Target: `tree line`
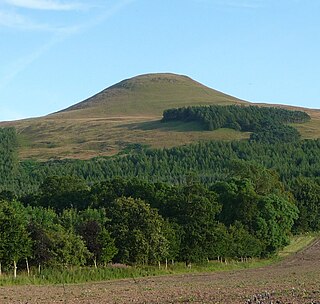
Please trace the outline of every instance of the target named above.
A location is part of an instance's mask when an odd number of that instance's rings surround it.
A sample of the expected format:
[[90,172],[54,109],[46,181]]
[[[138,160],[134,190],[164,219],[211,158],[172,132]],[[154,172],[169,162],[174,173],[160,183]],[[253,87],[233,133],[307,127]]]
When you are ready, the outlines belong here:
[[300,136],[299,132],[294,128],[285,124],[292,123],[302,123],[310,120],[310,116],[306,113],[302,111],[292,111],[280,108],[251,106],[241,106],[235,105],[223,106],[214,105],[210,106],[193,106],[164,110],[163,115],[162,122],[175,121],[196,121],[203,125],[205,130],[215,130],[221,128],[230,128],[240,131],[253,132],[249,140],[267,142],[271,143],[295,141],[299,140]]
[[239,258],[272,254],[287,243],[291,233],[318,231],[320,227],[320,140],[307,140],[291,143],[281,143],[269,144],[253,142],[207,142],[169,149],[131,151],[128,155],[93,159],[86,161],[76,160],[50,161],[41,163],[34,161],[18,162],[16,155],[16,134],[12,128],[3,132],[5,140],[1,142],[4,159],[9,160],[10,166],[3,161],[5,173],[1,173],[0,210],[0,271],[28,265],[40,267],[70,265],[103,265],[111,261],[130,264],[153,263],[157,261],[172,260],[191,262],[206,259]]
[[155,182],[166,182],[177,184],[184,183],[187,175],[191,172],[196,173],[203,184],[207,185],[226,178],[230,175],[234,160],[253,161],[270,169],[277,171],[282,182],[289,188],[295,179],[301,176],[313,178],[319,178],[320,166],[320,140],[305,140],[292,143],[279,143],[271,144],[242,141],[223,142],[219,141],[202,142],[195,144],[167,149],[144,149],[137,151],[132,151],[126,155],[110,157],[100,157],[89,160],[53,160],[45,162],[27,161],[20,162],[19,171],[12,182],[15,186],[14,191],[17,195],[35,191],[47,176],[54,175],[74,175],[85,179],[89,185],[90,184],[110,178],[117,177],[136,177]]
[[[189,175],[185,184],[176,185],[160,182],[154,183],[136,178],[114,178],[88,186],[83,179],[70,176],[51,176],[44,180],[37,192],[13,200],[5,199],[0,200],[0,260],[2,269],[6,270],[33,266],[38,268],[80,265],[91,265],[97,267],[110,262],[128,264],[151,264],[167,261],[182,261],[186,264],[214,259],[259,257],[272,255],[288,243],[299,212],[292,195],[286,191],[277,174],[260,166],[240,162],[234,165],[234,176],[205,187],[196,176]],[[236,173],[240,167],[241,174]]]
[[69,175],[81,177],[90,185],[108,178],[121,177],[135,177],[153,182],[168,182],[174,184],[180,184],[185,183],[187,175],[192,172],[198,175],[202,184],[208,185],[226,178],[231,174],[234,160],[253,161],[277,172],[280,176],[281,181],[285,184],[286,188],[290,190],[295,180],[300,177],[307,177],[313,179],[318,179],[320,170],[320,140],[301,140],[297,142],[271,144],[259,142],[237,141],[226,142],[222,141],[210,141],[167,149],[149,149],[136,147],[125,155],[118,155],[111,157],[99,157],[88,160],[51,160],[44,162],[39,162],[32,160],[18,161],[17,154],[17,140],[15,132],[11,128],[10,132],[12,140],[8,141],[0,141],[3,153],[0,154],[2,169],[0,173],[0,196],[18,196],[35,192],[46,177],[54,175],[59,176]]
[[17,147],[17,138],[16,133],[14,128],[0,128],[0,186],[0,190],[10,189],[14,189],[13,182],[14,178],[18,168]]

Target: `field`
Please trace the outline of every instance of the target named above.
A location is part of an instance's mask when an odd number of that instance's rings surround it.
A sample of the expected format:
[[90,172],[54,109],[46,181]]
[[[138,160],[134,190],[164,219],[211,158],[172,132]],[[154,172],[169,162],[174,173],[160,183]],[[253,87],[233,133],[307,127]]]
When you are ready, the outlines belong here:
[[[292,254],[297,248],[290,248],[282,254],[289,256],[280,262],[260,268],[213,273],[197,273],[169,276],[160,276],[144,278],[135,278],[103,282],[68,285],[42,286],[17,286],[0,288],[0,304],[20,303],[36,304],[63,303],[73,304],[114,303],[122,304],[129,303],[219,303],[223,304],[258,303],[269,304],[273,303],[302,304],[320,303],[320,240],[318,239],[303,250]],[[297,241],[295,246],[301,246]]]

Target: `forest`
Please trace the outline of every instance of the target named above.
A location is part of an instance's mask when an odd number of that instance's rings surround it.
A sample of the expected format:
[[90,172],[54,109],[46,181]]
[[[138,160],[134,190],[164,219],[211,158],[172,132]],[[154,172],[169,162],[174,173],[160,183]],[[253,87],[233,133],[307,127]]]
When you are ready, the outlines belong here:
[[293,127],[286,124],[291,123],[302,123],[310,120],[310,116],[306,113],[301,111],[292,111],[280,108],[251,106],[240,106],[236,105],[224,106],[219,106],[194,106],[165,110],[163,114],[162,122],[175,121],[196,121],[203,125],[204,129],[209,130],[213,130],[221,128],[230,128],[240,131],[253,132],[249,140],[273,143],[278,142],[287,142],[299,140],[301,134]]
[[288,243],[295,221],[298,217],[298,209],[289,193],[285,191],[282,184],[272,171],[249,168],[252,176],[247,178],[236,176],[228,180],[206,187],[190,176],[185,185],[172,185],[165,183],[152,183],[136,179],[115,178],[89,186],[81,179],[69,176],[59,177],[48,177],[41,185],[38,194],[21,197],[19,201],[6,199],[0,201],[0,259],[2,267],[5,271],[14,267],[25,265],[37,267],[75,266],[90,265],[97,267],[111,262],[132,265],[153,264],[167,260],[189,263],[228,258],[239,259],[250,257],[265,257],[273,254]]
[[[144,265],[167,261],[182,261],[186,264],[214,259],[242,259],[250,257],[266,257],[274,254],[288,243],[292,234],[320,230],[320,140],[297,140],[286,142],[257,140],[224,142],[220,141],[206,142],[168,149],[155,150],[136,145],[124,155],[109,157],[99,157],[89,160],[54,160],[41,163],[33,160],[19,161],[17,156],[18,140],[14,128],[0,129],[0,272],[19,269],[32,267],[91,266],[98,267],[111,262],[132,265]],[[269,109],[275,122],[281,125],[290,122],[301,122],[309,118],[301,113],[274,112]],[[253,107],[252,112],[260,111]],[[253,124],[249,114],[248,121]]]
[[231,174],[231,169],[234,161],[253,162],[260,164],[269,169],[275,170],[280,176],[281,181],[289,188],[296,179],[301,176],[318,179],[320,170],[320,139],[315,140],[306,140],[290,143],[278,143],[272,144],[243,141],[224,142],[220,141],[203,142],[195,144],[167,149],[148,149],[136,147],[126,155],[120,155],[112,157],[99,157],[89,160],[53,160],[41,163],[30,160],[20,162],[16,174],[8,181],[8,186],[2,185],[3,189],[11,190],[18,195],[35,192],[46,177],[53,175],[61,176],[68,175],[82,177],[89,184],[109,178],[120,177],[137,177],[144,180],[155,182],[166,182],[174,184],[185,184],[187,174],[195,173],[203,184],[208,185],[216,181],[223,180]]
[[17,172],[18,166],[17,147],[17,139],[16,132],[14,128],[0,128],[0,191],[1,187],[5,186],[5,188],[12,188],[11,184],[14,179]]

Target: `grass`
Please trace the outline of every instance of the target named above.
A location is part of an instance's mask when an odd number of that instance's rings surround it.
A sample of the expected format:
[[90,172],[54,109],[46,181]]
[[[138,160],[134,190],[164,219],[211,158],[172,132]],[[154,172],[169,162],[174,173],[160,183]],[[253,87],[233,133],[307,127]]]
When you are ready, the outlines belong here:
[[2,275],[0,279],[0,286],[17,285],[37,285],[60,284],[70,284],[97,281],[102,281],[131,278],[137,278],[164,275],[186,274],[237,270],[260,267],[264,266],[268,264],[268,260],[259,260],[253,259],[247,262],[239,262],[230,260],[227,264],[216,261],[212,261],[204,264],[194,264],[191,268],[187,268],[184,263],[177,263],[174,265],[169,265],[167,269],[165,269],[164,264],[159,270],[158,266],[136,266],[122,268],[102,267],[95,268],[89,267],[55,268],[48,268],[42,271],[40,275],[38,274],[36,269],[32,269],[29,277],[25,272],[21,272],[15,280],[11,274]]
[[46,160],[52,158],[76,158],[87,159],[98,155],[103,156],[108,156],[113,155],[133,144],[140,144],[154,148],[166,148],[193,143],[200,141],[217,140],[241,140],[249,138],[249,133],[236,131],[231,129],[221,129],[213,131],[203,131],[202,126],[193,122],[185,124],[178,122],[164,123],[160,123],[158,119],[151,119],[145,122],[145,118],[132,118],[125,120],[126,121],[105,119],[62,120],[56,123],[44,120],[39,120],[33,123],[33,127],[24,129],[24,122],[19,122],[23,125],[16,125],[21,146],[19,156],[22,159],[27,159]]
[[307,234],[295,236],[292,238],[291,243],[282,250],[280,251],[278,255],[280,258],[284,258],[294,253],[296,253],[300,251],[308,246],[317,238],[317,234],[316,234],[311,233]]
[[29,277],[25,272],[20,272],[15,280],[11,274],[3,274],[0,278],[0,286],[21,285],[37,285],[60,284],[70,284],[97,281],[102,281],[131,278],[148,277],[153,276],[182,274],[201,273],[210,272],[231,271],[264,267],[280,261],[284,258],[297,252],[302,250],[311,244],[315,240],[317,236],[312,234],[306,234],[293,237],[290,245],[281,250],[278,255],[265,259],[248,259],[248,261],[243,262],[232,260],[227,261],[227,263],[223,263],[216,261],[212,261],[200,264],[195,264],[190,268],[186,267],[184,263],[176,263],[173,265],[169,264],[166,270],[164,263],[160,268],[157,266],[120,266],[114,267],[110,266],[97,268],[89,267],[76,267],[66,268],[62,267],[56,268],[44,268],[39,275],[37,269],[31,269],[31,273]]
[[224,131],[215,133],[203,132],[202,128],[195,124],[162,125],[159,121],[162,115],[163,110],[170,108],[199,104],[227,104],[242,103],[243,101],[207,87],[187,77],[173,74],[149,74],[123,81],[103,91],[92,98],[66,111],[60,112],[49,116],[6,123],[2,123],[2,126],[11,125],[16,127],[19,133],[20,151],[19,156],[23,159],[47,160],[51,158],[80,158],[85,159],[100,155],[114,155],[129,145],[138,143],[155,148],[172,147],[178,145],[182,145],[204,140],[237,139],[248,138],[247,134]]
[[[201,125],[192,122],[188,123],[173,122],[162,124],[160,120],[164,109],[194,105],[207,105],[250,104],[246,102],[207,87],[187,77],[173,74],[150,74],[132,78],[119,83],[105,90],[86,101],[75,106],[68,110],[43,117],[3,123],[0,126],[15,126],[19,135],[20,150],[19,155],[21,159],[32,159],[41,160],[71,158],[87,159],[97,156],[108,156],[116,154],[132,144],[140,144],[154,148],[170,147],[211,140],[240,140],[249,138],[248,133],[225,129],[210,131],[204,131]],[[320,138],[320,110],[305,110],[313,117],[310,122],[295,125],[304,138]],[[300,108],[285,106],[285,108],[294,110]]]
[[242,103],[243,101],[234,97],[207,87],[185,76],[167,73],[162,73],[158,74],[148,74],[135,77],[120,82],[112,86],[83,102],[75,105],[71,107],[66,111],[58,113],[58,117],[79,117],[95,117],[99,116],[106,117],[141,115],[161,116],[163,111],[168,108],[186,106],[197,104],[207,105],[210,104],[227,104]]

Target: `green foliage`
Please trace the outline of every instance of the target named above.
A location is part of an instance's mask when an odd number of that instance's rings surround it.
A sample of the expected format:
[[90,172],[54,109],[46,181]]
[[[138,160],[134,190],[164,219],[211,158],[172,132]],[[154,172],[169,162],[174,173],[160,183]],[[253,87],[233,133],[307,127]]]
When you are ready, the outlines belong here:
[[276,125],[267,124],[262,127],[257,128],[255,132],[251,134],[250,139],[251,141],[262,142],[267,142],[273,144],[279,142],[294,142],[299,140],[300,139],[300,135],[298,131],[294,127],[280,124]]
[[[305,140],[291,143],[279,143],[271,144],[252,142],[219,142],[213,141],[169,149],[155,150],[147,150],[137,154],[107,158],[101,157],[89,160],[75,160],[51,161],[40,163],[22,162],[16,180],[15,195],[24,195],[23,201],[29,204],[35,201],[34,195],[26,196],[26,194],[37,193],[40,185],[50,176],[57,176],[61,177],[73,175],[85,179],[88,184],[100,182],[105,183],[105,194],[100,194],[106,199],[106,203],[116,197],[121,190],[124,194],[130,197],[129,186],[123,185],[121,180],[113,182],[113,186],[104,180],[119,177],[127,178],[137,177],[143,190],[143,183],[150,181],[155,182],[167,182],[175,184],[182,184],[186,182],[186,176],[191,172],[195,172],[202,183],[209,185],[218,180],[223,180],[234,173],[234,160],[250,161],[261,165],[266,168],[276,171],[281,181],[288,185],[298,176],[317,177],[320,170],[320,140]],[[148,202],[153,190],[145,188],[145,198]],[[100,187],[94,195],[99,196]],[[80,202],[86,205],[81,195]],[[94,208],[94,200],[90,200]],[[3,188],[7,187],[5,182]]]
[[114,260],[123,263],[144,264],[153,263],[161,260],[168,255],[168,241],[165,237],[162,231],[162,227],[165,225],[163,219],[158,213],[156,209],[151,208],[149,204],[140,199],[121,197],[112,202],[106,210],[106,215],[109,220],[107,224],[107,227],[115,241],[116,246],[119,250]]
[[[273,254],[287,244],[295,221],[294,231],[319,230],[319,205],[320,189],[319,182],[316,178],[320,171],[320,140],[296,141],[288,143],[273,142],[269,133],[269,143],[257,139],[247,142],[210,142],[171,149],[155,150],[140,149],[129,154],[108,158],[97,158],[86,161],[75,160],[53,161],[41,163],[29,162],[15,163],[14,149],[9,149],[13,165],[8,165],[4,170],[9,176],[1,180],[0,227],[0,260],[7,270],[13,259],[29,258],[31,265],[45,267],[95,265],[100,267],[110,262],[119,262],[129,264],[151,264],[169,259],[188,262],[196,262],[208,259],[253,257]],[[289,130],[283,123],[307,119],[303,114],[282,113],[270,112],[285,132]],[[255,135],[265,114],[249,109],[259,117],[248,121],[247,125],[255,125]],[[242,123],[228,119],[228,124],[234,128],[243,128]],[[15,198],[21,195],[22,204],[15,202]],[[7,146],[15,141],[9,135]],[[268,127],[260,132],[270,132]]]
[[85,243],[87,248],[91,254],[95,265],[100,264],[105,265],[111,261],[113,257],[117,254],[118,251],[115,245],[114,241],[111,237],[109,232],[97,221],[93,220],[89,220],[81,223],[78,228],[78,232],[80,236],[81,236]]
[[132,267],[123,265],[109,265],[105,267],[91,268],[93,267],[79,267],[75,266],[71,267],[45,267],[40,274],[37,268],[31,268],[30,277],[25,273],[21,273],[15,280],[11,276],[3,273],[0,280],[0,286],[13,285],[37,285],[60,284],[68,284],[81,283],[93,281],[100,281],[129,278],[135,278],[151,276],[207,272],[216,271],[230,271],[255,268],[266,266],[279,261],[279,257],[283,257],[289,254],[293,254],[304,248],[316,239],[309,234],[299,236],[292,238],[292,243],[279,253],[279,256],[274,256],[267,259],[250,259],[240,264],[238,259],[234,260],[229,259],[227,264],[216,261],[212,261],[204,263],[193,264],[192,268],[186,268],[184,263],[169,263],[167,268],[162,264],[160,270],[158,266],[144,266],[140,265],[136,267]]
[[64,209],[73,207],[79,209],[83,209],[87,206],[88,191],[89,189],[84,180],[82,179],[71,176],[49,176],[44,180],[39,189],[39,193],[37,197],[31,197],[31,201],[26,200],[26,202],[46,207],[54,208],[55,210],[60,212]]
[[48,265],[53,260],[54,256],[54,245],[53,241],[48,232],[45,228],[41,227],[38,223],[30,222],[27,228],[29,234],[31,239],[31,248],[32,256],[31,254],[30,264],[34,266],[42,265]]
[[6,267],[13,263],[17,263],[20,259],[29,257],[31,253],[31,240],[28,233],[27,228],[27,219],[26,214],[24,208],[20,204],[15,202],[11,203],[4,201],[0,201],[0,260],[2,264]]
[[310,120],[310,116],[306,113],[301,111],[291,111],[280,108],[249,106],[239,106],[235,105],[227,106],[196,106],[165,110],[162,119],[163,122],[180,120],[185,122],[194,121],[198,121],[208,130],[213,130],[221,128],[230,128],[240,131],[255,132],[251,135],[250,140],[261,142],[267,142],[271,143],[297,141],[300,137],[299,132],[292,127],[283,125],[289,123],[301,123]]
[[304,177],[300,177],[294,181],[291,187],[294,197],[295,197],[297,206],[299,210],[299,217],[295,224],[294,230],[298,232],[319,231],[320,229],[320,185],[319,180]]
[[[2,264],[8,266],[13,257],[17,260],[28,257],[31,266],[38,266],[44,269],[49,267],[94,265],[101,268],[110,262],[139,265],[146,265],[169,260],[183,261],[187,263],[202,262],[208,259],[229,258],[237,258],[263,256],[275,253],[287,243],[293,223],[297,216],[297,209],[273,172],[248,164],[247,168],[233,178],[214,184],[210,189],[191,176],[186,177],[187,183],[181,186],[118,178],[94,185],[88,192],[88,204],[97,207],[81,210],[73,209],[64,209],[59,212],[39,206],[26,206],[13,202],[2,202],[0,216],[1,247],[0,251]],[[76,198],[84,190],[80,187],[73,192]],[[105,185],[113,194],[104,199],[104,194],[109,195]],[[243,167],[244,163],[236,163],[235,169]],[[152,208],[150,204],[141,198],[147,198],[156,208]],[[126,197],[122,195],[130,192],[134,197]],[[269,184],[264,187],[260,184],[263,180]]]
[[[3,190],[14,190],[15,185],[14,184],[14,178],[17,173],[18,166],[17,151],[17,139],[16,132],[14,128],[0,128],[0,193],[2,189]],[[2,192],[2,197],[4,196],[4,192]]]
[[218,200],[222,205],[222,210],[219,217],[222,222],[228,226],[238,221],[249,227],[252,227],[253,220],[257,213],[258,212],[257,201],[259,197],[257,193],[255,192],[253,182],[248,179],[232,179],[229,181],[216,183],[213,187],[213,190],[217,192],[219,196]]
[[[240,254],[244,243],[248,254],[261,255],[273,254],[281,248],[288,244],[290,233],[295,220],[298,218],[298,209],[292,201],[290,196],[287,192],[279,191],[282,187],[274,187],[268,191],[257,192],[256,190],[261,188],[255,186],[255,181],[262,182],[258,179],[255,179],[255,175],[250,175],[251,179],[247,178],[241,179],[233,178],[228,181],[216,183],[213,188],[218,194],[218,199],[222,206],[222,211],[220,214],[220,220],[227,225],[234,225],[238,227],[236,232],[241,234],[235,237],[235,231],[231,229],[233,239],[238,239],[232,254]],[[279,185],[280,181],[274,180],[268,184]],[[269,176],[274,177],[271,171]],[[253,247],[248,244],[255,244]]]
[[262,242],[259,238],[254,235],[249,233],[248,229],[239,221],[235,221],[234,224],[229,227],[229,232],[228,255],[232,257],[236,257],[240,258],[245,257],[253,257],[260,256],[263,250]]
[[220,206],[217,202],[215,193],[209,190],[201,184],[192,182],[185,186],[176,188],[170,190],[160,210],[161,214],[167,217],[173,222],[177,223],[180,227],[181,238],[179,259],[187,262],[194,262],[207,259],[211,252],[211,246],[214,245],[211,241],[215,238],[215,228],[217,224],[216,217],[220,210]]
[[256,219],[256,229],[255,233],[263,243],[265,247],[264,254],[266,255],[277,251],[285,246],[289,244],[289,240],[290,232],[295,220],[298,218],[298,210],[296,206],[291,202],[281,197],[272,194],[267,196],[263,197],[259,200],[258,205],[259,212]]
[[236,123],[237,128],[250,131],[252,129],[263,124],[275,122],[276,123],[298,123],[310,120],[309,114],[301,111],[292,111],[280,108],[251,106],[240,106],[234,105],[226,106],[212,105],[210,106],[193,106],[174,109],[165,110],[163,114],[163,121],[178,120],[189,121],[196,120],[200,120],[208,124],[211,120],[216,127],[214,128],[220,128],[227,127]]
[[61,230],[60,233],[56,233],[53,238],[54,242],[55,252],[55,262],[59,265],[70,266],[74,265],[79,266],[85,265],[88,258],[91,256],[89,251],[84,242],[80,236],[70,231]]
[[233,160],[230,165],[230,175],[235,178],[239,180],[243,180],[245,179],[249,180],[254,181],[251,185],[256,193],[260,195],[265,195],[271,193],[276,193],[282,195],[288,195],[285,189],[283,184],[280,180],[280,175],[274,170],[270,170],[255,162],[246,161],[240,160]]

